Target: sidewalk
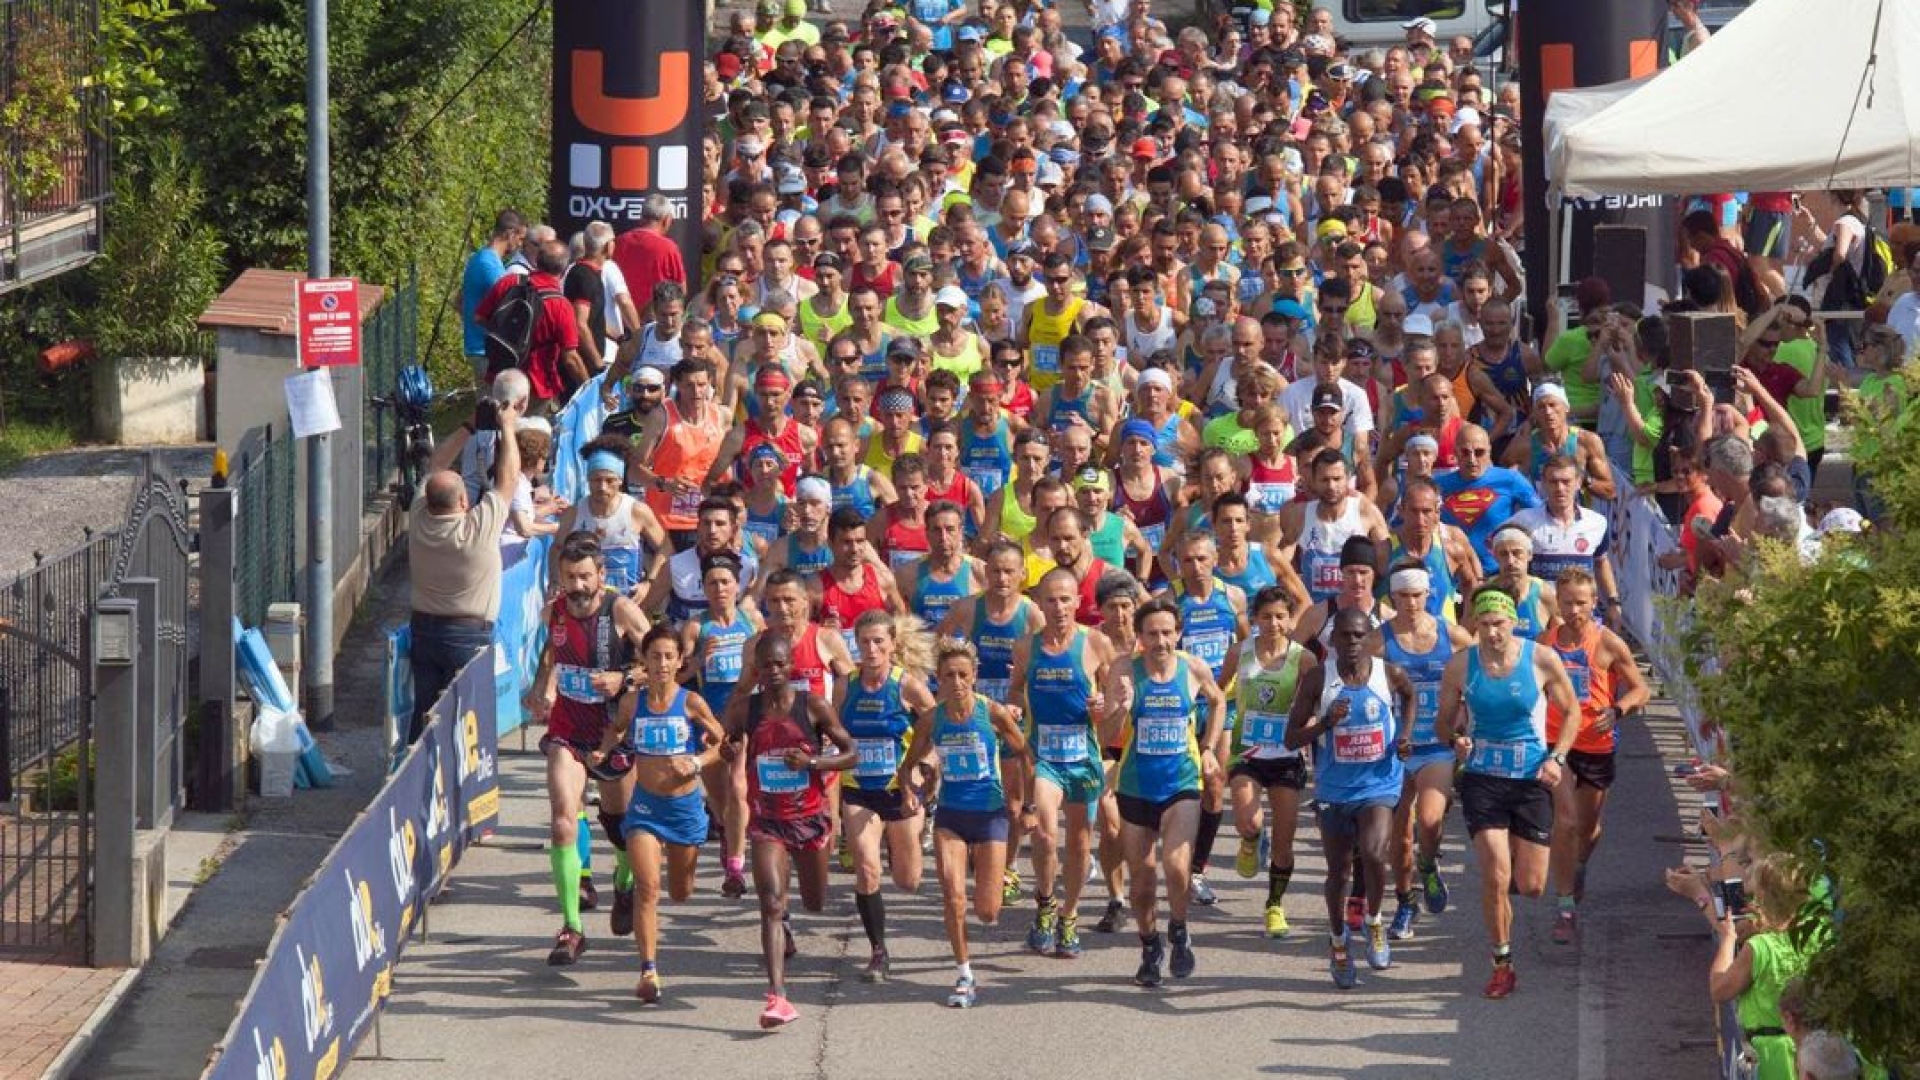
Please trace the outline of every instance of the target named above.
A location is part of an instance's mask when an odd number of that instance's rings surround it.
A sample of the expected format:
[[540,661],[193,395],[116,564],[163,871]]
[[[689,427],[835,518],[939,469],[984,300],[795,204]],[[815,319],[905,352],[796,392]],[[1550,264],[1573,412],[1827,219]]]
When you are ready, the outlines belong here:
[[[378,790],[385,777],[383,707],[385,626],[406,617],[408,568],[403,556],[393,561],[371,590],[337,657],[336,731],[316,735],[329,760],[353,770],[330,789],[297,791],[291,800],[251,800],[245,820],[214,818],[222,842],[217,853],[184,856],[176,842],[191,815],[169,837],[169,880],[187,879],[191,893],[148,965],[137,973],[105,1019],[74,1044],[48,1077],[111,1080],[146,1077],[186,1080],[199,1075],[231,1021],[277,926],[277,921],[344,830]],[[100,973],[66,968],[77,975],[33,996],[32,1008],[47,1012],[42,999],[66,1001],[68,984]],[[14,1073],[0,1056],[0,1080],[41,1076],[40,1071]],[[11,1012],[11,1000],[0,996],[0,1008]]]
[[93,969],[54,964],[0,961],[0,1079],[31,1078],[44,1075],[71,1039],[79,1033],[126,975],[122,969]]

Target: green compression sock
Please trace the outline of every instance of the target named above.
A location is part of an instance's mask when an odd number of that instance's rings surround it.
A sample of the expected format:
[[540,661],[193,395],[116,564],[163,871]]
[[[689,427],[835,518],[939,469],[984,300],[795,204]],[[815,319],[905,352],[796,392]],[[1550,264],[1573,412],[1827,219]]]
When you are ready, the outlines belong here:
[[579,889],[580,863],[578,851],[574,845],[556,845],[549,848],[550,863],[554,885],[566,927],[577,931],[581,930]]
[[625,851],[616,851],[615,856],[614,882],[616,890],[623,892],[631,891],[634,886],[634,876],[630,863],[628,855]]

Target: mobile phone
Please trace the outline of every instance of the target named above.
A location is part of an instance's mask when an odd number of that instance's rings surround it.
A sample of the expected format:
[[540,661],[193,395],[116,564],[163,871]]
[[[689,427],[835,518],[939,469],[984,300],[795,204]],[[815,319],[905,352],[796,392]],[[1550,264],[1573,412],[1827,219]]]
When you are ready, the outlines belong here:
[[1675,777],[1680,778],[1685,778],[1698,775],[1702,768],[1702,763],[1697,760],[1675,764],[1672,770]]
[[1720,883],[1721,896],[1726,912],[1736,919],[1743,918],[1747,915],[1747,900],[1743,880],[1738,878],[1729,878]]

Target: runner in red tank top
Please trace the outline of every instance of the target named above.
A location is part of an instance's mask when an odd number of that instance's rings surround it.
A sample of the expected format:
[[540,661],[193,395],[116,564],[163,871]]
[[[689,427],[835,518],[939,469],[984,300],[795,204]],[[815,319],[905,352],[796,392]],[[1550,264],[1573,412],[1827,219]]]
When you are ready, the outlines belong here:
[[926,536],[925,513],[929,503],[928,471],[924,460],[917,452],[902,455],[892,463],[890,478],[898,498],[865,524],[869,540],[885,559],[890,570],[897,570],[928,552],[929,546]]
[[822,696],[795,690],[794,650],[784,636],[763,633],[756,639],[751,657],[761,682],[748,694],[746,684],[730,700],[724,720],[731,750],[745,756],[750,811],[748,829],[761,916],[761,945],[769,979],[766,1004],[759,1021],[762,1028],[780,1028],[798,1017],[785,995],[785,961],[795,948],[787,920],[787,885],[791,869],[797,869],[803,908],[813,913],[824,909],[828,872],[828,841],[834,832],[827,803],[828,778],[835,770],[851,768],[858,759],[854,744]]
[[820,576],[820,617],[823,623],[839,632],[851,658],[854,654],[854,625],[859,616],[873,609],[898,613],[906,609],[891,572],[876,561],[868,540],[866,524],[851,506],[834,511],[829,524],[829,544],[833,560]]
[[1057,566],[1068,570],[1074,574],[1079,584],[1079,603],[1075,617],[1080,625],[1094,627],[1101,626],[1102,616],[1096,596],[1097,587],[1102,577],[1112,568],[1093,554],[1087,536],[1088,525],[1086,515],[1077,508],[1068,506],[1054,512],[1048,522],[1048,548]]

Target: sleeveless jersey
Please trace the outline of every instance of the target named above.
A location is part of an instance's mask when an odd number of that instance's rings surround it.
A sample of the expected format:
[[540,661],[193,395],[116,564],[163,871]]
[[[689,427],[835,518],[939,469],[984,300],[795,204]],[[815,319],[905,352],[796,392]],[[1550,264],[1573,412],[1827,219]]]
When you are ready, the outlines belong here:
[[1249,542],[1246,565],[1237,573],[1229,574],[1216,565],[1215,576],[1239,588],[1250,606],[1259,590],[1277,583],[1277,578],[1260,542]]
[[1002,623],[990,620],[984,596],[974,609],[970,638],[976,646],[979,656],[976,686],[979,692],[991,700],[1006,701],[1009,693],[1015,643],[1030,633],[1028,610],[1024,604],[1015,607],[1017,614],[1009,621]]
[[808,692],[796,692],[790,711],[775,714],[767,709],[766,695],[756,692],[750,698],[746,728],[746,768],[750,814],[756,820],[792,821],[826,813],[825,775],[819,772],[788,769],[782,757],[786,750],[797,747],[814,756],[819,748],[812,726],[808,719]]
[[1071,332],[1085,304],[1084,299],[1074,298],[1068,302],[1064,310],[1057,314],[1049,314],[1046,300],[1037,301],[1031,308],[1032,318],[1029,330],[1030,352],[1030,372],[1028,382],[1036,392],[1042,392],[1054,386],[1059,380],[1060,345]]
[[824,353],[833,337],[850,326],[852,321],[848,308],[848,299],[843,297],[838,306],[831,314],[823,316],[815,311],[813,297],[798,304],[798,319],[802,336],[814,344],[817,350]]
[[1464,766],[1466,772],[1509,779],[1532,779],[1547,758],[1546,723],[1547,699],[1534,666],[1535,642],[1523,640],[1513,670],[1504,677],[1494,677],[1482,667],[1479,646],[1469,647],[1464,698],[1472,723],[1473,748]]
[[1006,804],[1000,769],[1000,742],[990,718],[987,698],[975,693],[970,711],[965,718],[953,718],[944,702],[936,706],[935,722],[930,735],[940,759],[939,801],[942,806],[961,811],[987,813],[1003,810]]
[[1039,634],[1031,639],[1026,674],[1026,715],[1032,751],[1039,760],[1058,765],[1075,765],[1097,756],[1098,733],[1088,707],[1093,688],[1085,669],[1084,657],[1089,631],[1077,626],[1064,652],[1055,655],[1044,651]]
[[1020,543],[1031,551],[1030,537],[1038,522],[1030,512],[1021,507],[1016,484],[1008,483],[1001,490],[1000,531],[1006,538]]
[[1249,459],[1250,470],[1247,494],[1250,509],[1257,514],[1274,516],[1295,499],[1298,489],[1296,468],[1292,456],[1283,455],[1281,466],[1270,465],[1255,457]]
[[869,688],[862,677],[856,674],[849,681],[840,720],[857,745],[858,760],[854,769],[841,774],[842,788],[878,791],[894,789],[897,768],[910,742],[913,719],[902,698],[902,668],[894,667],[879,688]]
[[613,506],[607,516],[594,515],[589,501],[580,502],[574,521],[574,532],[590,532],[597,538],[605,560],[606,584],[624,594],[629,592],[639,583],[641,570],[646,560],[646,546],[632,520],[634,501],[632,496],[623,493],[616,496]]
[[1404,768],[1397,752],[1401,721],[1396,716],[1385,663],[1375,658],[1363,686],[1351,687],[1339,676],[1335,665],[1328,666],[1317,713],[1324,716],[1338,698],[1349,702],[1348,716],[1318,738],[1315,747],[1315,793],[1322,804],[1349,804],[1379,800],[1396,801],[1404,784]]
[[860,568],[862,581],[856,588],[850,588],[836,576],[831,566],[822,571],[819,607],[823,618],[831,615],[837,623],[839,631],[853,657],[858,659],[855,623],[866,612],[885,609],[885,599],[878,577],[869,566],[863,564]]
[[1299,542],[1301,565],[1299,570],[1311,597],[1316,601],[1330,599],[1338,593],[1341,583],[1340,552],[1347,538],[1363,532],[1366,524],[1361,510],[1361,496],[1355,492],[1347,496],[1337,517],[1331,523],[1320,519],[1321,504],[1317,501],[1306,508],[1306,524]]
[[818,547],[810,550],[801,546],[799,533],[791,533],[784,538],[787,548],[787,567],[794,570],[810,581],[817,581],[821,573],[831,564],[832,556],[830,545],[823,543]]
[[625,741],[633,752],[641,756],[668,757],[698,752],[701,747],[700,733],[690,722],[686,709],[687,690],[677,687],[673,698],[666,708],[656,711],[651,706],[648,693],[644,688],[636,693],[638,698]]
[[[1128,734],[1119,768],[1118,793],[1151,802],[1165,801],[1181,793],[1200,790],[1199,700],[1192,685],[1192,673],[1184,662],[1178,664],[1170,680],[1149,678],[1143,657],[1132,661],[1132,676],[1135,686]],[[1188,654],[1175,654],[1184,659]]]
[[927,559],[919,559],[912,565],[909,608],[929,626],[938,626],[954,605],[972,593],[971,580],[972,562],[963,555],[956,573],[948,580],[943,582],[934,577]]
[[906,335],[923,340],[939,329],[937,310],[929,297],[927,313],[918,317],[909,316],[898,306],[898,296],[890,296],[885,303],[882,322]]
[[834,683],[834,674],[819,647],[818,638],[821,628],[818,623],[808,622],[791,645],[790,685],[798,692],[811,693],[828,700],[831,696]]
[[721,716],[742,673],[745,643],[755,632],[753,625],[742,611],[736,610],[733,620],[723,625],[713,619],[710,612],[700,618],[696,642],[699,694],[716,716]]
[[[1046,415],[1040,419],[1040,426],[1056,434],[1064,431],[1072,425],[1072,418],[1077,416],[1091,427],[1091,400],[1096,386],[1090,383],[1078,396],[1067,398],[1056,392],[1050,398]],[[1056,382],[1055,391],[1060,388]]]
[[749,505],[743,528],[749,535],[761,539],[769,547],[782,535],[787,505],[786,496],[777,496],[774,508],[770,514],[761,514]]
[[[1579,431],[1570,428],[1566,437],[1558,446],[1549,449],[1541,440],[1537,429],[1529,431],[1529,457],[1526,473],[1529,479],[1538,484],[1542,477],[1546,461],[1556,453],[1578,463]],[[1584,477],[1585,471],[1582,467],[1581,472]]]
[[980,490],[984,498],[990,498],[1006,484],[1013,468],[1010,428],[1005,418],[996,419],[994,430],[988,435],[977,434],[975,423],[969,421],[962,427],[960,448],[961,470]]
[[880,547],[882,553],[886,558],[890,569],[897,574],[910,563],[925,556],[929,550],[924,515],[919,525],[910,525],[899,520],[893,507],[889,507],[884,513],[887,522]]
[[877,510],[877,503],[871,488],[872,469],[864,464],[855,464],[853,480],[844,485],[830,483],[832,495],[832,507],[836,510],[846,507],[854,508],[863,518],[871,518]]
[[770,444],[783,455],[785,462],[780,478],[782,493],[789,498],[794,497],[796,484],[807,454],[801,437],[802,425],[790,420],[778,434],[768,433],[755,418],[745,421],[745,431],[738,460],[742,469],[755,446]]
[[590,683],[595,673],[625,669],[629,662],[629,647],[614,623],[612,613],[618,594],[608,588],[594,613],[582,619],[569,613],[565,596],[558,597],[548,606],[547,619],[549,647],[552,651],[557,694],[548,718],[548,735],[572,742],[598,743],[613,713],[614,700],[601,695]]
[[1182,583],[1176,582],[1172,588],[1178,599],[1181,621],[1180,648],[1206,663],[1217,680],[1220,676],[1237,632],[1237,618],[1232,603],[1220,582],[1215,581],[1208,597],[1203,599],[1187,591]]
[[711,421],[703,423],[692,420],[681,413],[673,398],[669,396],[662,406],[665,411],[666,427],[649,465],[658,477],[685,482],[692,492],[687,494],[650,488],[646,494],[649,506],[666,530],[685,531],[696,528],[698,506],[705,496],[704,481],[717,456],[727,431],[717,406],[708,410]]
[[1164,547],[1168,525],[1172,518],[1173,504],[1166,490],[1164,481],[1156,464],[1154,473],[1155,485],[1151,494],[1144,499],[1137,500],[1128,494],[1124,483],[1116,478],[1115,489],[1110,509],[1114,511],[1127,510],[1150,547],[1157,553]]
[[1453,654],[1453,645],[1445,622],[1436,622],[1436,644],[1426,652],[1415,653],[1402,644],[1389,623],[1381,626],[1384,657],[1387,662],[1403,670],[1414,686],[1416,710],[1409,726],[1409,743],[1415,751],[1442,746],[1435,731],[1439,708],[1441,680],[1446,666]]
[[1297,758],[1302,752],[1285,748],[1285,734],[1302,658],[1308,650],[1290,641],[1284,654],[1272,667],[1262,665],[1258,657],[1257,640],[1251,638],[1242,643],[1236,677],[1236,701],[1240,718],[1233,731],[1233,760]]
[[1098,559],[1117,566],[1124,566],[1127,562],[1127,549],[1125,539],[1125,521],[1117,514],[1109,512],[1103,515],[1102,523],[1094,529],[1088,537],[1088,542]]
[[1547,629],[1547,619],[1542,600],[1542,582],[1537,578],[1529,576],[1527,592],[1517,605],[1517,615],[1513,631],[1515,635],[1529,639],[1537,638]]
[[1157,323],[1153,327],[1143,330],[1137,325],[1135,313],[1130,311],[1125,317],[1125,343],[1129,359],[1136,364],[1143,364],[1159,351],[1169,349],[1175,345],[1178,336],[1173,323],[1173,315],[1169,308],[1161,307]]
[[[1571,646],[1562,646],[1557,633],[1547,640],[1560,656],[1572,683],[1575,697],[1579,704],[1579,731],[1572,749],[1583,753],[1608,754],[1615,750],[1616,734],[1613,730],[1597,734],[1592,728],[1602,712],[1614,705],[1615,695],[1611,669],[1598,664],[1603,639],[1600,626],[1590,621],[1577,643]],[[1549,744],[1557,741],[1564,718],[1549,700],[1546,735]]]

